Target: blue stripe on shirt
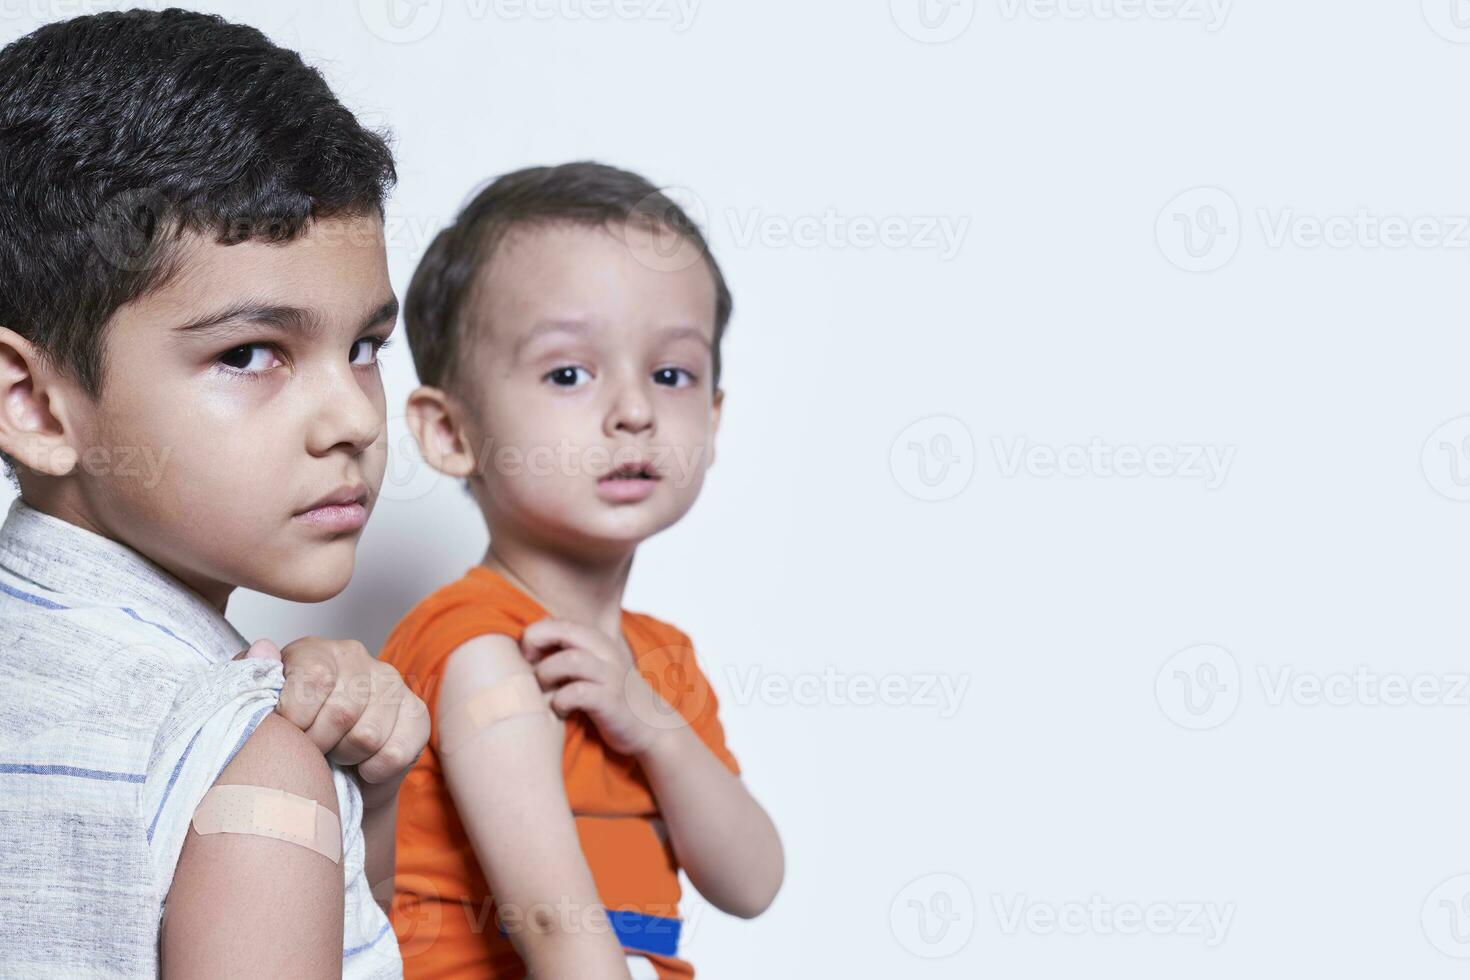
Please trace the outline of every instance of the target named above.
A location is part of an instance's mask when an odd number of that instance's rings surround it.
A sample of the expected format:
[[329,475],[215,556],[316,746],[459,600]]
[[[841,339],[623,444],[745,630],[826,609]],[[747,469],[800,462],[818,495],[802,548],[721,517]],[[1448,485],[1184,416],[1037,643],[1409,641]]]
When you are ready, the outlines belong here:
[[363,952],[375,945],[388,931],[391,923],[385,922],[377,934],[372,939],[365,943],[348,949],[344,949],[343,956],[344,960],[359,953]]
[[183,643],[202,657],[208,660],[209,658],[193,644],[176,634],[167,627],[161,624],[145,619],[132,609],[127,607],[119,607],[122,611],[138,622],[154,627],[179,642]]
[[181,755],[172,772],[154,817],[147,831],[147,840],[151,843],[156,826],[185,761],[203,729],[202,726],[193,736]]
[[[682,925],[682,919],[656,916],[625,910],[608,910],[609,921],[620,944],[625,950],[650,953],[672,957],[676,956]],[[497,928],[501,935],[508,935],[502,924]]]
[[87,769],[64,765],[0,763],[0,774],[54,775],[58,775],[106,781],[120,781],[141,783],[145,780],[146,774],[140,773],[126,773]]
[[[0,591],[45,609],[66,611],[72,608],[49,599],[18,589],[0,581]],[[185,645],[205,659],[210,659],[193,644],[178,635],[164,625],[146,619],[129,607],[115,607],[137,621],[155,628],[171,638]]]
[[682,923],[679,919],[647,915],[632,911],[608,910],[608,916],[622,946],[626,949],[641,952],[648,952],[666,956],[676,956]]
[[218,780],[219,776],[232,760],[251,735],[265,715],[273,709],[275,705],[266,705],[252,718],[235,745],[231,750],[215,779]]
[[0,581],[0,591],[38,606],[49,609],[64,609],[69,608],[51,600],[20,590]]

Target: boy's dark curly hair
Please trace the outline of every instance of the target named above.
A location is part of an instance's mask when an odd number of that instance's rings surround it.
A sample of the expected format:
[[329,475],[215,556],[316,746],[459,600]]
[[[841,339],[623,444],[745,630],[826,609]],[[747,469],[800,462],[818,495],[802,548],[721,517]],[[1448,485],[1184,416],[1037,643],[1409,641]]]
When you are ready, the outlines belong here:
[[248,240],[288,241],[312,219],[378,212],[397,176],[386,137],[365,129],[296,52],[276,46],[258,30],[201,13],[170,9],[102,13],[46,25],[0,50],[0,324],[16,332],[95,398],[105,382],[104,327],[117,309],[160,285],[176,268],[174,244],[184,232],[200,233],[226,245]]

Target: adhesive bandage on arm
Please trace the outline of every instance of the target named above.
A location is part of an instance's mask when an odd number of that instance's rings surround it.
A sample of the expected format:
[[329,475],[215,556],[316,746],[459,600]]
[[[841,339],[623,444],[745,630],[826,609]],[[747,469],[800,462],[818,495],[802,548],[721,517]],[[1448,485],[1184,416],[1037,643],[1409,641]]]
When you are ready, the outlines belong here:
[[481,689],[464,701],[444,713],[439,728],[439,745],[441,751],[450,752],[463,745],[485,730],[509,718],[528,715],[539,715],[549,718],[553,716],[534,674],[517,674]]
[[335,863],[341,860],[342,835],[338,816],[313,800],[277,789],[243,784],[214,785],[205,795],[193,818],[193,828],[201,835],[221,833],[245,834],[282,840],[316,851]]

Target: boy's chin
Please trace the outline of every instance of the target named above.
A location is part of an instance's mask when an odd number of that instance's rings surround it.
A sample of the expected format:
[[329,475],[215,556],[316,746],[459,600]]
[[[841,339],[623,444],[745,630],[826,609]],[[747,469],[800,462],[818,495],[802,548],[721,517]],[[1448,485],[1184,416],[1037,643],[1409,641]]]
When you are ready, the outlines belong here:
[[631,553],[641,544],[676,522],[660,516],[642,515],[628,515],[583,526],[572,535],[577,547],[589,557],[610,558],[621,557]]
[[254,590],[293,602],[312,603],[325,601],[341,593],[349,584],[355,565],[355,542],[343,542],[320,549],[325,553],[308,556],[291,563],[291,568],[271,569],[261,582],[248,586]]

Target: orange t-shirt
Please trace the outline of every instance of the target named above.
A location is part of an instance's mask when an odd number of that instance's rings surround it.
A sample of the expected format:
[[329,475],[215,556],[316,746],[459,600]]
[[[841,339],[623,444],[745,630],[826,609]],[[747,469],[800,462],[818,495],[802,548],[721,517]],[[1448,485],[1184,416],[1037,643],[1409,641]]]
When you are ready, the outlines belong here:
[[[487,883],[447,787],[439,759],[438,687],[449,655],[470,638],[501,633],[519,642],[525,627],[549,615],[535,600],[488,567],[474,566],[462,578],[434,592],[414,607],[389,635],[379,659],[394,665],[431,712],[429,744],[405,779],[399,793],[396,882],[391,919],[400,944],[406,978],[524,978],[526,969],[508,938],[500,933]],[[611,911],[676,919],[681,892],[675,855],[654,821],[659,813],[650,786],[637,762],[608,748],[587,715],[577,711],[566,719],[562,769],[580,843],[603,905]],[[641,673],[731,771],[739,774],[738,763],[726,747],[715,694],[697,665],[689,638],[674,627],[649,616],[623,610],[621,627]],[[661,980],[694,977],[687,961],[624,944],[631,951],[649,957]]]

